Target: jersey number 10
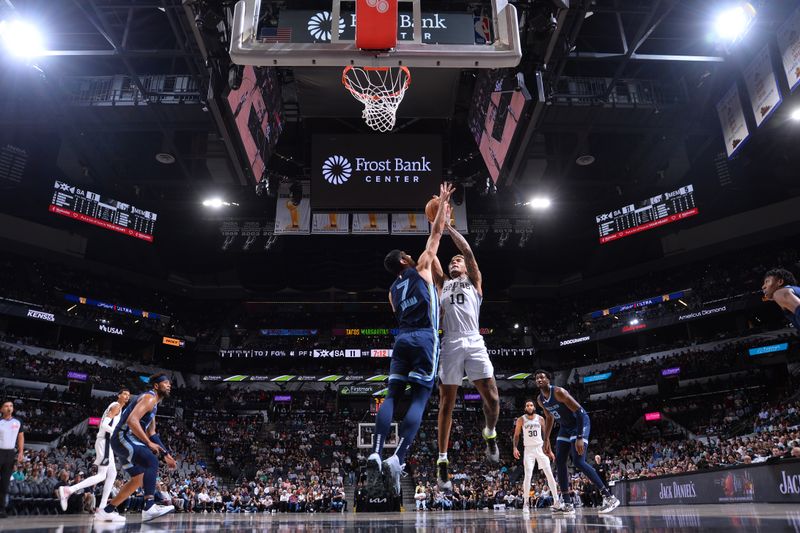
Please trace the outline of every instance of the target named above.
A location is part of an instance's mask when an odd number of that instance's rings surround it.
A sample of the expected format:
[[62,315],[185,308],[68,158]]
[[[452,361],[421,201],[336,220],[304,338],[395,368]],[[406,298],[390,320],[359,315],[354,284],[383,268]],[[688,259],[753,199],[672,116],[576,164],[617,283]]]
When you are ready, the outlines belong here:
[[450,303],[453,304],[464,304],[465,302],[465,297],[463,293],[458,293],[460,294],[451,294],[450,297]]

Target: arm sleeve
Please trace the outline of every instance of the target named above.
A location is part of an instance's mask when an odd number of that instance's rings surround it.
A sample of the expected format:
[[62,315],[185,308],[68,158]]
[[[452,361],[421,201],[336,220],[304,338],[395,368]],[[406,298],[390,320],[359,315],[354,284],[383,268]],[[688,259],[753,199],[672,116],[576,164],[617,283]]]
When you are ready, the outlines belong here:
[[579,438],[584,438],[584,428],[589,425],[589,417],[585,410],[581,406],[575,413],[576,418],[577,436]]
[[151,441],[155,443],[161,447],[167,454],[171,454],[171,452],[167,446],[162,442],[157,432],[149,437]]

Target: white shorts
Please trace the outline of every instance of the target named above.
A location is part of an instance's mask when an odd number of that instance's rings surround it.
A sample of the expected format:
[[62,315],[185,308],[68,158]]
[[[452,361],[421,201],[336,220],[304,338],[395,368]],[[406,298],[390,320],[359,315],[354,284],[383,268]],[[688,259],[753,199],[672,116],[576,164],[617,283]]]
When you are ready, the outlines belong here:
[[544,452],[542,446],[537,446],[535,447],[525,447],[523,458],[523,462],[526,471],[532,471],[534,466],[537,465],[540,470],[545,470],[545,468],[550,468],[550,459]]
[[473,383],[477,380],[490,378],[494,376],[494,370],[485,345],[483,337],[479,334],[449,337],[443,338],[441,344],[439,374],[440,383],[446,385],[462,385],[464,375]]
[[96,459],[93,464],[97,466],[107,466],[115,461],[113,451],[110,445],[110,434],[104,438],[97,438],[95,444]]

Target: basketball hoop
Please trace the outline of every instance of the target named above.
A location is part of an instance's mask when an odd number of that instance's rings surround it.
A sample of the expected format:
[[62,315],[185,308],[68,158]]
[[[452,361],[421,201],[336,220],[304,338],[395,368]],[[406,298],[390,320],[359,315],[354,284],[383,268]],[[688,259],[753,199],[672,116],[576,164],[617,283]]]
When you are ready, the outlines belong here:
[[411,82],[411,75],[408,67],[363,67],[347,66],[344,70],[342,76],[342,83],[356,99],[365,106],[362,115],[368,126],[377,131],[384,132],[390,131],[394,128],[397,110]]

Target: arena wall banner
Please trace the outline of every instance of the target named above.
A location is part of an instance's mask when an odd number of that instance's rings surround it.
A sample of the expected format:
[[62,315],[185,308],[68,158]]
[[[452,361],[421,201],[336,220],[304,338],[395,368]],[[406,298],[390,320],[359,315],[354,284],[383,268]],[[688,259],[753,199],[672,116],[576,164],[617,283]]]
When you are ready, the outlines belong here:
[[425,216],[424,212],[415,212],[413,213],[407,213],[393,214],[391,218],[391,234],[394,235],[402,234],[407,235],[427,235],[429,232],[429,224]]
[[352,215],[352,234],[364,234],[389,235],[389,216],[385,213],[356,213]]
[[[450,223],[459,233],[468,234],[467,212],[465,200],[461,205],[452,204],[451,217]],[[444,233],[448,233],[446,229]]]
[[778,107],[782,101],[776,78],[773,69],[770,56],[769,45],[765,45],[761,51],[756,55],[744,71],[744,76],[757,126],[759,127]]
[[794,11],[794,12],[784,23],[779,29],[777,33],[778,46],[781,56],[784,70],[790,90],[793,91],[800,85],[800,7]]
[[742,146],[749,136],[749,130],[745,118],[739,94],[738,85],[734,84],[717,105],[717,110],[721,125],[726,149],[729,159]]
[[590,341],[596,341],[634,333],[673,325],[684,322],[696,320],[744,309],[748,307],[748,299],[742,299],[709,306],[699,310],[643,321],[638,324],[625,326],[621,328],[615,328],[587,335],[552,342],[546,345],[550,348],[562,348]]
[[349,234],[349,215],[345,213],[314,213],[312,216],[312,234]]
[[363,212],[365,207],[381,212],[401,212],[424,208],[427,201],[438,192],[442,171],[442,156],[441,137],[434,135],[398,135],[392,135],[392,143],[386,142],[385,137],[372,135],[312,135],[311,173],[312,203],[314,211],[354,211]]
[[613,488],[614,494],[627,506],[689,504],[752,503],[800,503],[800,460],[783,460],[775,463],[736,467],[711,471],[661,477],[652,479],[617,482]]
[[31,308],[26,305],[21,305],[8,302],[0,302],[0,314],[8,315],[26,319],[47,322],[55,325],[80,329],[87,331],[96,332],[100,331],[109,334],[134,338],[145,341],[153,340],[153,335],[149,332],[145,330],[133,330],[129,328],[125,329],[111,325],[103,324],[98,325],[94,320],[85,319],[80,317],[67,316]]
[[311,217],[310,200],[309,196],[310,192],[310,186],[304,183],[302,187],[303,191],[303,197],[297,206],[291,200],[290,183],[284,183],[280,185],[277,197],[277,203],[275,217],[275,224],[274,233],[277,235],[306,235],[310,234],[310,223]]
[[[421,17],[421,29],[420,36],[423,44],[476,44],[473,13],[445,11],[443,12],[422,12]],[[275,33],[280,42],[304,43],[323,42],[331,42],[331,11],[309,10],[281,10],[278,22],[278,29]],[[354,40],[356,27],[355,14],[351,8],[345,8],[341,11],[339,31],[341,40]],[[400,13],[397,22],[398,32],[397,37],[401,42],[413,39],[413,18],[411,13]],[[274,37],[266,27],[261,35],[262,39]]]

